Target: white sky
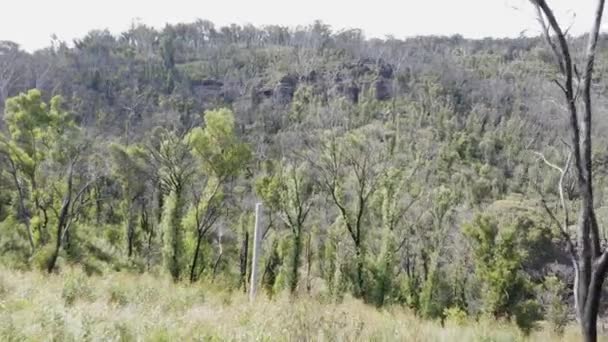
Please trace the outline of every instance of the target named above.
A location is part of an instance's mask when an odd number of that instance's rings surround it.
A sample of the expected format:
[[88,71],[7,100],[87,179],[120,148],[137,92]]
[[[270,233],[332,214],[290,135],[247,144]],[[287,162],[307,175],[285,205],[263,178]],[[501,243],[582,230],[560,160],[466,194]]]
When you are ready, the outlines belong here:
[[[251,23],[255,25],[276,24],[289,26],[308,25],[318,18],[336,30],[346,28],[362,28],[367,36],[384,38],[389,33],[400,39],[409,36],[434,34],[447,35],[458,33],[468,38],[497,37],[515,37],[527,29],[527,35],[536,35],[539,31],[529,0],[338,0],[123,0],[3,0],[0,16],[0,40],[13,40],[29,51],[49,45],[51,35],[56,34],[60,40],[71,42],[73,38],[81,37],[93,29],[108,29],[115,34],[127,29],[135,19],[158,28],[166,23],[191,22],[198,18],[207,19],[218,25]],[[547,0],[564,24],[574,24],[570,32],[578,34],[586,30],[590,23],[595,0]]]

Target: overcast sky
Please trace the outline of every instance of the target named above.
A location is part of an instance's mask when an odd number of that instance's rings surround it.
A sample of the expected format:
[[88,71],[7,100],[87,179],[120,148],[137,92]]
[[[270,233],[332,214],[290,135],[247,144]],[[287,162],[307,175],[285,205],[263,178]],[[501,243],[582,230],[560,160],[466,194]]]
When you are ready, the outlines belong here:
[[[497,37],[517,37],[524,30],[528,36],[539,32],[529,0],[321,0],[99,0],[3,0],[2,9],[0,13],[0,40],[13,40],[29,51],[49,45],[51,35],[55,34],[61,40],[71,42],[73,38],[81,37],[92,29],[108,29],[115,34],[125,30],[136,20],[158,28],[166,23],[191,22],[198,18],[207,19],[218,25],[251,23],[257,25],[275,24],[293,26],[310,24],[316,19],[320,19],[337,30],[347,28],[362,28],[367,37],[384,37],[389,34],[399,38],[420,35],[450,35],[458,33],[468,38]],[[578,34],[589,28],[595,0],[547,0],[565,25],[574,24],[570,32]]]

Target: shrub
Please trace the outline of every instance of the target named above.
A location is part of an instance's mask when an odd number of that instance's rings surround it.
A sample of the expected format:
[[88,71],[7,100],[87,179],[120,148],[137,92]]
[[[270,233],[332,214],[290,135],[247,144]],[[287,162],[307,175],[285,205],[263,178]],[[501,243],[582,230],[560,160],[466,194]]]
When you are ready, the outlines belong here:
[[67,274],[66,275],[62,292],[62,298],[67,306],[71,305],[75,303],[78,299],[82,299],[91,300],[93,297],[92,290],[89,285],[87,277],[80,271],[74,271]]
[[466,311],[458,307],[449,307],[451,308],[446,308],[443,313],[443,314],[445,318],[448,322],[453,323],[457,325],[464,325],[467,321],[468,316]]
[[109,290],[109,302],[120,306],[124,306],[128,304],[129,302],[129,298],[128,291],[124,288],[119,285],[112,285]]
[[42,271],[46,271],[52,255],[54,252],[54,248],[53,244],[48,244],[38,249],[37,249],[31,259],[31,263],[34,268]]
[[534,325],[536,320],[541,318],[540,306],[533,299],[535,295],[534,287],[528,275],[521,271],[523,261],[530,243],[523,234],[528,230],[527,221],[518,221],[507,226],[500,225],[494,218],[487,216],[477,216],[471,224],[464,227],[464,234],[473,242],[472,246],[475,265],[475,274],[480,281],[482,286],[481,297],[484,311],[495,317],[515,317],[516,322],[526,334]]
[[515,312],[515,322],[518,327],[525,335],[529,335],[531,331],[538,327],[537,322],[543,318],[542,314],[541,307],[536,301],[530,299],[517,304],[514,310]]
[[551,325],[553,331],[560,336],[562,336],[569,321],[568,314],[568,306],[565,300],[566,290],[565,284],[556,276],[548,276],[543,283],[544,292],[542,296],[545,305],[544,310],[545,310],[546,318]]

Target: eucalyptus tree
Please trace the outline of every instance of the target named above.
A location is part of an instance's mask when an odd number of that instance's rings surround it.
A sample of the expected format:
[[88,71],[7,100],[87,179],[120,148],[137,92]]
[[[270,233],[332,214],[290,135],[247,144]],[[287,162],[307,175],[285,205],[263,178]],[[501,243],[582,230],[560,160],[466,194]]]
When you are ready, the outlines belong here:
[[299,164],[285,160],[277,164],[273,174],[260,179],[257,184],[257,191],[263,199],[266,206],[271,210],[276,211],[283,222],[290,229],[292,239],[290,268],[288,280],[290,293],[295,295],[299,280],[299,269],[301,262],[302,240],[306,227],[306,221],[313,206],[317,190],[308,163]]
[[125,216],[125,230],[127,255],[130,259],[133,255],[136,242],[136,225],[137,215],[136,210],[143,207],[144,197],[146,194],[148,180],[148,165],[146,159],[145,150],[140,146],[134,145],[128,146],[124,146],[117,144],[111,144],[110,149],[113,164],[112,173],[113,177],[117,180],[121,187],[122,191],[122,199],[121,204],[122,210]]
[[251,158],[251,153],[247,145],[239,141],[234,132],[234,115],[229,109],[219,109],[205,112],[204,116],[205,126],[193,129],[189,134],[186,139],[197,162],[197,181],[194,186],[198,190],[194,190],[194,202],[187,215],[190,219],[190,224],[194,226],[196,242],[194,251],[190,265],[190,282],[197,280],[201,245],[205,237],[213,228],[215,223],[221,215],[226,203],[225,197],[229,195],[231,190],[230,186],[235,178],[240,174]]
[[355,267],[354,274],[355,296],[362,297],[366,295],[365,270],[366,245],[365,241],[369,228],[369,220],[370,202],[373,194],[379,189],[381,180],[387,171],[391,145],[381,128],[376,125],[372,124],[348,132],[342,135],[331,133],[323,137],[319,147],[311,149],[307,157],[315,172],[314,176],[320,188],[329,198],[337,210],[340,222],[344,227],[353,244],[355,256]]
[[192,178],[195,173],[195,161],[192,156],[191,149],[185,137],[179,135],[175,132],[162,128],[157,128],[152,134],[151,141],[147,144],[152,163],[157,170],[156,177],[164,194],[169,198],[164,204],[161,222],[163,230],[163,259],[165,266],[175,281],[179,280],[187,262],[185,248],[185,230],[182,223],[186,201],[186,187],[191,185]]
[[17,219],[24,225],[32,253],[39,244],[45,244],[48,240],[47,226],[49,219],[47,195],[40,185],[41,181],[46,175],[42,167],[44,162],[51,157],[52,148],[56,146],[63,132],[73,128],[74,123],[69,115],[61,107],[61,97],[55,97],[51,100],[50,105],[43,101],[41,92],[37,90],[32,90],[7,100],[4,118],[9,132],[0,135],[0,152],[6,161],[17,196]]

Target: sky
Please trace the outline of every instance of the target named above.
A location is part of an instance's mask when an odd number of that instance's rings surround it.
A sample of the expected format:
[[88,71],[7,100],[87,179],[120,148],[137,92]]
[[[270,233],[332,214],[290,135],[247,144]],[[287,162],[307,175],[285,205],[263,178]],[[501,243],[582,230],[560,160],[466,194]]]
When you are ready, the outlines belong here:
[[[262,25],[275,24],[288,26],[307,25],[318,19],[331,26],[335,30],[354,28],[361,28],[367,37],[385,38],[388,34],[398,38],[422,35],[445,35],[460,34],[467,38],[500,37],[517,37],[523,32],[527,35],[535,35],[540,32],[529,0],[331,0],[161,0],[2,0],[3,4],[0,14],[0,40],[10,40],[18,43],[23,48],[29,51],[49,46],[52,34],[64,41],[70,42],[94,29],[108,29],[115,34],[127,30],[134,21],[161,28],[167,23],[192,22],[198,18],[210,20],[217,25],[226,25],[232,23]],[[595,0],[547,0],[564,26],[572,25],[571,33],[580,34],[590,27]]]

